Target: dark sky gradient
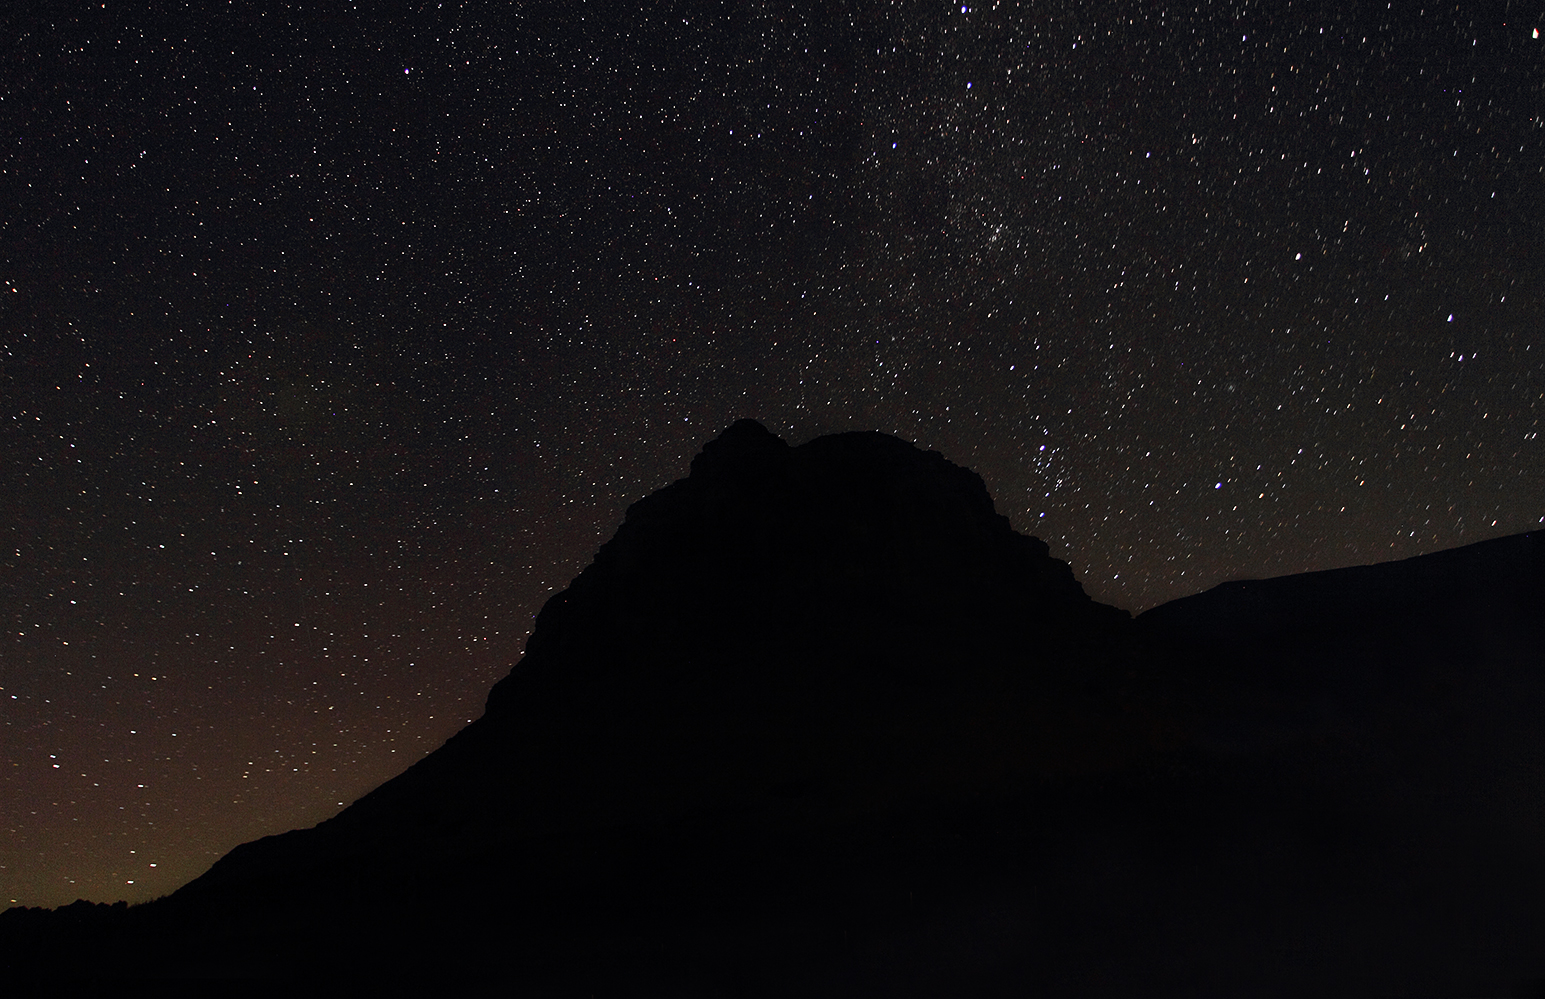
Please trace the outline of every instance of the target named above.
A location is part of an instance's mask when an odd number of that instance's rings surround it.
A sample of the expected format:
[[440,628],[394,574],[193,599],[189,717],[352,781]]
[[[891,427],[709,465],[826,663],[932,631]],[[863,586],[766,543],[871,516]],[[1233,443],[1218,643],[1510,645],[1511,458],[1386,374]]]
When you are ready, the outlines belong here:
[[70,15],[0,15],[0,571],[0,904],[149,898],[172,890],[240,841],[316,822],[418,758],[478,714],[487,690],[518,659],[535,611],[586,564],[635,499],[686,473],[692,454],[736,418],[753,416],[793,443],[843,429],[888,431],[977,470],[1014,526],[1046,539],[1097,598],[1137,611],[1222,581],[1398,558],[1530,529],[1545,521],[1545,105],[1541,7],[1522,3],[1026,3],[738,2],[337,5],[112,3]]

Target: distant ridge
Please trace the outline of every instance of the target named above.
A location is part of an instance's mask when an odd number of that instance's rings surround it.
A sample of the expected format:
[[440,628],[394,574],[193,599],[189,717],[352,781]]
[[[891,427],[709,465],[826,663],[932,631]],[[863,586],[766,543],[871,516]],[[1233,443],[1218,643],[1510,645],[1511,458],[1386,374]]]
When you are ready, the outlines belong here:
[[1420,702],[1427,717],[1458,710],[1460,691],[1474,689],[1480,676],[1501,668],[1545,678],[1545,532],[1531,532],[1392,562],[1224,584],[1144,612],[1136,622],[1144,633],[1185,649],[1191,668],[1206,673],[1200,682],[1214,700],[1213,718],[1240,737],[1256,738],[1293,729],[1303,734],[1334,714],[1343,722],[1397,706],[1409,712]]
[[1473,606],[1480,602],[1507,614],[1537,612],[1545,607],[1545,531],[1536,531],[1380,564],[1318,571],[1266,579],[1226,582],[1200,594],[1177,599],[1140,615],[1147,625],[1180,632],[1208,633],[1214,640],[1225,637],[1220,629],[1259,634],[1280,633],[1300,627],[1304,616],[1343,623],[1385,615],[1452,611],[1458,605]]

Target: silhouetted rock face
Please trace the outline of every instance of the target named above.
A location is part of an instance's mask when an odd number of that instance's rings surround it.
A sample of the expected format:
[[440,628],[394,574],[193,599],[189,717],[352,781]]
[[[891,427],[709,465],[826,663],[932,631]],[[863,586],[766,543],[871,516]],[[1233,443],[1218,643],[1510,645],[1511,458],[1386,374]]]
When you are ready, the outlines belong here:
[[[281,894],[298,878],[444,896],[474,857],[478,876],[527,885],[605,869],[630,840],[760,839],[944,801],[1003,796],[1076,776],[1114,770],[1168,737],[1161,717],[1137,705],[1126,689],[1136,667],[1127,613],[1092,602],[1043,542],[1014,533],[976,474],[885,434],[851,433],[819,438],[794,449],[749,419],[731,427],[693,460],[691,475],[637,502],[589,567],[541,610],[522,662],[491,691],[485,715],[423,761],[317,829],[270,838],[238,849],[178,895]],[[417,859],[390,887],[370,881],[408,855]]]
[[[524,662],[490,695],[487,724],[514,727],[580,727],[588,750],[572,747],[563,754],[597,753],[596,779],[638,807],[632,818],[661,817],[698,806],[752,805],[765,792],[865,807],[882,799],[972,782],[1021,781],[1073,765],[1017,746],[1012,754],[968,742],[1008,737],[997,714],[1033,710],[1077,678],[1103,677],[1101,655],[1127,624],[1125,613],[1094,603],[1041,541],[1019,535],[996,512],[978,475],[876,432],[831,435],[793,449],[752,421],[741,421],[708,445],[692,464],[692,475],[631,506],[621,528],[586,570],[539,614]],[[1013,739],[1034,738],[1035,725],[1015,721]]]

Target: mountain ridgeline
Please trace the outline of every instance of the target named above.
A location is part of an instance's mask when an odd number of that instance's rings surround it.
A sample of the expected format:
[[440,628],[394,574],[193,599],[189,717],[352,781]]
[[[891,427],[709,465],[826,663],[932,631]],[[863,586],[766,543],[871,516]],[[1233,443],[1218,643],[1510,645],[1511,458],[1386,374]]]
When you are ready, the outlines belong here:
[[1246,994],[1545,995],[1545,576],[1545,533],[1506,538],[1399,563],[1231,584],[1131,617],[1092,600],[1041,541],[1015,533],[976,474],[882,433],[841,433],[792,447],[755,422],[739,421],[702,450],[688,476],[639,501],[589,567],[542,609],[522,660],[491,690],[485,714],[419,763],[321,825],[242,845],[169,898],[124,909],[12,910],[0,917],[0,962],[12,977],[207,976],[346,980],[476,975],[537,994],[807,995]]

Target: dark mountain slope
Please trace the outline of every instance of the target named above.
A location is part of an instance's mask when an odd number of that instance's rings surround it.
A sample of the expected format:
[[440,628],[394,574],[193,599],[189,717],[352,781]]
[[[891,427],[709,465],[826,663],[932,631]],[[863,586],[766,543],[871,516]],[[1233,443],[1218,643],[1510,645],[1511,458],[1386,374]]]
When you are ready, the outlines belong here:
[[1223,585],[1154,609],[1137,619],[1140,631],[1184,652],[1184,670],[1206,698],[1208,723],[1197,737],[1219,753],[1287,755],[1330,745],[1363,768],[1378,766],[1385,781],[1420,781],[1422,797],[1453,797],[1449,811],[1473,823],[1484,813],[1499,822],[1498,836],[1545,841],[1545,722],[1545,624],[1545,533],[1536,532],[1391,563]]
[[1196,693],[1205,722],[1194,731],[1195,745],[1218,766],[1249,774],[1287,806],[1263,809],[1275,825],[1254,828],[1241,842],[1264,844],[1293,829],[1343,881],[1323,904],[1362,914],[1362,924],[1342,929],[1343,943],[1319,945],[1353,964],[1359,946],[1368,966],[1406,964],[1403,989],[1418,994],[1510,994],[1498,985],[1510,975],[1533,982],[1531,994],[1545,994],[1545,533],[1534,532],[1396,562],[1222,585],[1147,611],[1136,622],[1147,638],[1174,651],[1173,674]]
[[0,959],[12,975],[171,973],[333,979],[488,976],[522,994],[1067,995],[1526,994],[1530,977],[1545,975],[1545,852],[1541,848],[1540,544],[1534,535],[1393,565],[1222,587],[1131,619],[1091,600],[1041,542],[1013,533],[976,475],[883,434],[842,434],[793,448],[746,420],[704,448],[689,476],[637,503],[589,568],[542,610],[522,661],[491,693],[486,714],[416,766],[320,826],[243,845],[172,897],[122,913],[80,910],[0,916]]

